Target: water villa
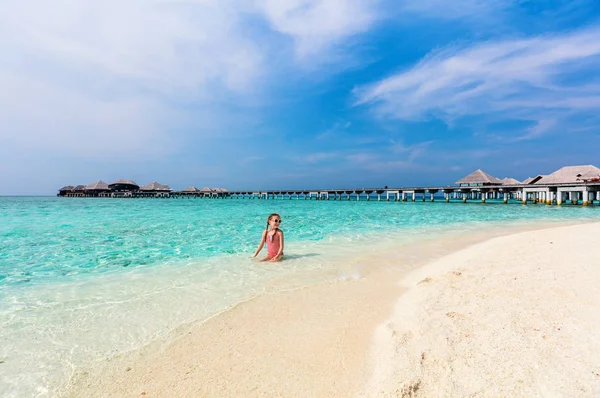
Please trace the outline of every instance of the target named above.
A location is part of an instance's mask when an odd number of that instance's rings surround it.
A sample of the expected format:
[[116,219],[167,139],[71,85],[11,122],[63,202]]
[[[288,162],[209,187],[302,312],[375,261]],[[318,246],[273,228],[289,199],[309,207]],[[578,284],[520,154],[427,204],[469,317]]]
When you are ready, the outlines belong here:
[[256,199],[353,200],[368,200],[375,199],[381,202],[383,194],[386,201],[435,201],[436,196],[448,202],[460,201],[464,203],[476,201],[483,203],[487,201],[501,201],[505,203],[540,203],[561,205],[566,203],[586,206],[600,203],[600,168],[592,165],[566,166],[548,175],[537,175],[520,182],[513,178],[507,177],[501,180],[479,169],[457,181],[455,185],[428,187],[367,188],[300,190],[238,191],[232,191],[222,188],[198,188],[191,186],[181,191],[174,191],[168,186],[154,181],[147,185],[141,187],[131,180],[121,179],[109,184],[99,181],[88,185],[66,186],[60,189],[57,196],[70,197],[152,198],[209,198]]

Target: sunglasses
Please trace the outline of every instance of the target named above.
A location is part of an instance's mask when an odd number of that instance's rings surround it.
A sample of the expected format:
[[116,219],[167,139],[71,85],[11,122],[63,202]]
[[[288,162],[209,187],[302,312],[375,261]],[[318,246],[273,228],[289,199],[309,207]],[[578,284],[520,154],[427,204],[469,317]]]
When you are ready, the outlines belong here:
[[275,219],[271,221],[278,223],[281,223],[281,220],[279,219]]

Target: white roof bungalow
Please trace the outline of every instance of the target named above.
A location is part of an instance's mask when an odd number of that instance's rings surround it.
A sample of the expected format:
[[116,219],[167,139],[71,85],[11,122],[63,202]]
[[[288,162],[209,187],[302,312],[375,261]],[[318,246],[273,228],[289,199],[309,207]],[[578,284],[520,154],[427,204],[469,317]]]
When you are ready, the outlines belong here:
[[533,183],[542,184],[550,184],[575,183],[585,181],[586,178],[592,179],[594,176],[599,177],[600,175],[600,168],[592,165],[584,165],[580,166],[565,166]]
[[460,186],[466,187],[479,186],[495,186],[503,184],[501,180],[479,169],[474,172],[470,174],[456,182]]

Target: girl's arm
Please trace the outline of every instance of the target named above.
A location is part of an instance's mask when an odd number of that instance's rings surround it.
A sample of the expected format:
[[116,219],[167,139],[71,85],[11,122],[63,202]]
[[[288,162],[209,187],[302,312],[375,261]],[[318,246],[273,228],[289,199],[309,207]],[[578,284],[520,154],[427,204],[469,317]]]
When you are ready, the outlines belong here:
[[260,252],[262,249],[264,245],[267,231],[265,230],[262,235],[261,240],[257,249],[255,253],[252,257],[256,257]]
[[279,229],[278,234],[280,241],[280,246],[277,255],[272,258],[271,261],[277,261],[282,253],[283,253],[284,247],[284,236],[283,231],[280,230]]

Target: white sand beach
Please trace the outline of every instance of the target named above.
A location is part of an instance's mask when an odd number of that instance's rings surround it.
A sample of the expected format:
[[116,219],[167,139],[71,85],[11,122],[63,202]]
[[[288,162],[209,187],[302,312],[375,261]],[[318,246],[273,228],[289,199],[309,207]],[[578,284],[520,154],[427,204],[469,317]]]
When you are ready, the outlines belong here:
[[415,271],[402,280],[401,285],[409,290],[397,301],[393,316],[378,327],[370,360],[374,370],[363,395],[370,397],[432,397],[436,396],[469,397],[527,396],[600,397],[600,253],[598,249],[599,223],[546,229],[496,238],[449,255]]
[[[600,389],[600,253],[594,245],[600,235],[600,222],[530,231],[495,238],[466,247],[457,244],[457,250],[407,273],[403,268],[385,267],[356,279],[324,284],[275,294],[265,294],[182,331],[177,339],[154,343],[141,350],[110,358],[103,363],[77,372],[64,396],[125,397],[324,397],[539,396],[599,396]],[[386,262],[382,256],[371,261]]]

